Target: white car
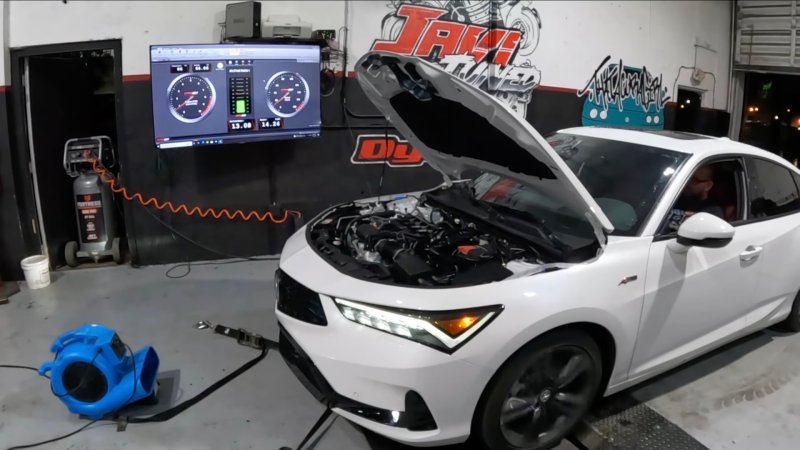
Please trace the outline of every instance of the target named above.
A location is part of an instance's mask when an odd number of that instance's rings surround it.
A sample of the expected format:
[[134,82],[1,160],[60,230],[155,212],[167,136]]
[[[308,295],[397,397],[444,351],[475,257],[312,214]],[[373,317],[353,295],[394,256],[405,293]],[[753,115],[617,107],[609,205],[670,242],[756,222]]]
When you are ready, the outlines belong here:
[[798,302],[800,255],[800,171],[769,152],[729,140],[678,132],[580,128],[562,130],[545,139],[530,124],[509,112],[494,98],[426,62],[393,54],[369,53],[357,63],[357,77],[370,100],[446,179],[442,185],[427,192],[345,203],[325,210],[286,242],[276,277],[281,352],[300,380],[339,415],[381,435],[410,445],[429,446],[462,442],[471,436],[488,449],[545,449],[559,442],[586,412],[595,397],[616,393],[748,333],[782,321],[790,330],[800,329]]

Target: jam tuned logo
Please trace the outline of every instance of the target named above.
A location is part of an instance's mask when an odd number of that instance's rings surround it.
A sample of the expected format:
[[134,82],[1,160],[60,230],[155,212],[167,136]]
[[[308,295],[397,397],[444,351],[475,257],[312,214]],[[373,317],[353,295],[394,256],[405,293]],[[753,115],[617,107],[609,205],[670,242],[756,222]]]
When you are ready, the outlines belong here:
[[358,137],[355,150],[351,158],[351,162],[355,164],[387,164],[392,167],[418,167],[425,164],[422,154],[407,141],[401,139],[396,135],[372,134],[358,135]]
[[540,71],[533,65],[531,56],[538,44],[541,22],[537,11],[530,7],[530,1],[510,0],[487,1],[483,0],[460,0],[448,1],[423,0],[419,1],[393,1],[388,4],[394,10],[383,18],[382,25],[382,38],[373,41],[372,50],[417,56],[440,64],[448,72],[490,93],[507,105],[514,112],[524,117],[533,89],[538,86],[541,78]]
[[583,89],[577,91],[578,97],[587,96],[583,106],[582,121],[583,126],[598,125],[664,129],[664,107],[670,98],[667,94],[667,87],[663,86],[661,74],[657,78],[647,71],[646,67],[638,68],[625,66],[622,60],[608,65],[612,56],[608,55],[600,64]]

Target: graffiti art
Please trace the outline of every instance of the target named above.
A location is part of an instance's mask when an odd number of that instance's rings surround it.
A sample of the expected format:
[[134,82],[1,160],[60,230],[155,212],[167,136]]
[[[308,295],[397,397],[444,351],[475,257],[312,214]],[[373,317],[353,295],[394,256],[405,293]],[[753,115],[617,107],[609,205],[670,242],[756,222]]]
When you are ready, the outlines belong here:
[[582,125],[587,126],[610,126],[655,129],[664,129],[664,107],[669,99],[666,88],[662,83],[662,75],[655,77],[647,71],[646,67],[638,68],[624,65],[622,60],[608,64],[612,56],[608,55],[600,64],[584,88],[576,92],[579,97],[586,96],[582,113]]
[[531,7],[531,1],[509,0],[496,1],[472,0],[449,1],[437,0],[419,0],[415,1],[390,1],[387,6],[392,10],[383,18],[381,38],[374,41],[371,49],[417,56],[439,64],[448,72],[490,93],[516,113],[524,117],[533,89],[538,86],[541,78],[540,71],[535,67],[531,56],[538,45],[541,28],[541,21],[537,10]]

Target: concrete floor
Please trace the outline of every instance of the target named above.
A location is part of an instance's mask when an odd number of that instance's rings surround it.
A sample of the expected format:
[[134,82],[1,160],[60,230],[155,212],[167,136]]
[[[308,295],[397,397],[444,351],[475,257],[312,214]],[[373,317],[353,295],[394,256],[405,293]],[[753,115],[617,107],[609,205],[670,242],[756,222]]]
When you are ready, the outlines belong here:
[[[165,267],[132,268],[107,267],[56,272],[51,287],[34,291],[24,289],[0,309],[0,364],[38,365],[52,358],[48,348],[58,334],[87,322],[103,323],[115,329],[134,350],[152,344],[161,358],[162,393],[173,393],[173,402],[179,402],[193,395],[256,355],[255,351],[235,344],[232,340],[192,328],[193,323],[205,319],[254,331],[271,338],[277,338],[272,281],[275,262],[249,262],[240,264],[193,266],[191,275],[177,280],[164,278]],[[765,331],[636,389],[632,393],[712,449],[795,448],[800,436],[800,428],[794,427],[800,408],[800,337]],[[323,409],[301,385],[275,352],[258,365],[189,410],[166,423],[133,425],[120,434],[113,425],[98,425],[67,440],[40,448],[63,449],[275,449],[296,445]],[[73,430],[86,423],[73,415],[50,392],[46,380],[29,371],[0,369],[0,449],[47,439]],[[319,450],[410,449],[361,430],[339,417],[314,447]],[[575,449],[565,442],[558,450]],[[464,445],[447,449],[462,450]]]

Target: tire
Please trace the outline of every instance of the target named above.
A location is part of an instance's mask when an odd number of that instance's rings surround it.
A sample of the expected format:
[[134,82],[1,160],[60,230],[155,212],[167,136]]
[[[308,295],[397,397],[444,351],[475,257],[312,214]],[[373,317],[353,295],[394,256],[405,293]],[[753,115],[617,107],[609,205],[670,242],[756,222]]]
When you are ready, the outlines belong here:
[[503,365],[494,376],[483,393],[474,417],[473,430],[477,442],[491,450],[540,450],[549,449],[559,444],[586,413],[597,395],[602,379],[602,359],[597,343],[587,334],[579,330],[562,330],[545,335],[531,342],[522,348]]
[[79,262],[77,258],[78,244],[76,241],[69,241],[65,246],[65,260],[68,266],[73,268],[78,266]]
[[124,255],[122,246],[121,239],[117,237],[112,240],[112,257],[114,262],[121,265],[124,261]]
[[781,328],[791,332],[796,332],[800,331],[800,293],[799,291],[795,298],[790,314],[785,321],[781,323]]

